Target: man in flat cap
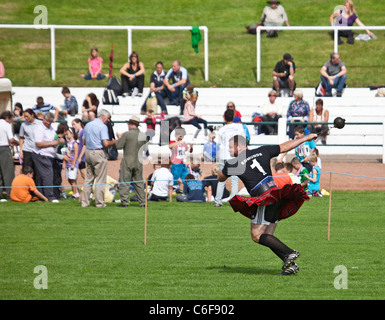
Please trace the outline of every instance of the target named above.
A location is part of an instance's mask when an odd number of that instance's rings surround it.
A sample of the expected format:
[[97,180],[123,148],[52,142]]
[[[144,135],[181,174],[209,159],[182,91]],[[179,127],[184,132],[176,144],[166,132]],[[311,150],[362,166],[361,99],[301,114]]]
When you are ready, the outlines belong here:
[[130,183],[132,181],[138,200],[140,206],[145,207],[145,196],[142,170],[143,172],[142,159],[143,147],[147,141],[145,133],[139,130],[140,119],[136,116],[132,116],[130,120],[127,121],[129,130],[121,134],[117,133],[118,140],[116,144],[117,149],[123,149],[123,157],[120,168],[120,182],[119,191],[121,203],[118,207],[128,207],[129,203]]

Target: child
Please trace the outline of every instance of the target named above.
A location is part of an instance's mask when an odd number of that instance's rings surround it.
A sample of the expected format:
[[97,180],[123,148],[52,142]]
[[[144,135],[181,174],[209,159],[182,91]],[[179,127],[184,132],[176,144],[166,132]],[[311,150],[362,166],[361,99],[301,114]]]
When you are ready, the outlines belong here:
[[73,193],[72,198],[78,199],[79,195],[78,190],[76,186],[76,182],[78,171],[78,164],[79,146],[77,140],[78,136],[74,128],[69,128],[66,132],[67,147],[68,151],[67,157],[69,157],[69,161],[63,160],[63,169],[65,167],[66,177],[72,187],[72,191]]
[[190,97],[193,92],[197,93],[198,92],[193,89],[195,88],[193,84],[188,84],[184,89],[182,93],[182,99],[180,109],[180,115],[183,115],[184,111],[184,107],[186,102],[190,100]]
[[68,87],[63,87],[62,90],[62,95],[65,97],[64,102],[63,114],[66,116],[69,114],[72,116],[75,116],[78,112],[78,105],[77,100],[73,95],[72,96]]
[[106,74],[102,74],[102,65],[103,59],[99,56],[99,52],[97,48],[98,47],[95,47],[91,48],[91,56],[88,58],[89,72],[87,75],[81,75],[85,80],[89,80],[94,79],[101,80],[110,75]]
[[[310,173],[312,170],[311,166],[309,163],[309,159],[308,159],[311,153],[313,153],[316,146],[314,140],[310,140],[312,141],[307,141],[296,147],[295,150],[296,157],[299,158],[300,161],[308,170]],[[294,130],[294,134],[296,139],[299,139],[305,136],[305,129],[301,126],[297,126]]]
[[246,139],[246,144],[249,145],[250,143],[250,135],[249,131],[247,127],[243,122],[242,124],[241,118],[239,116],[235,116],[233,122],[236,123],[240,123],[242,126],[245,133]]
[[203,172],[200,167],[199,164],[189,164],[189,173],[194,176],[195,179],[198,180],[202,180],[203,178]]
[[209,141],[205,143],[203,150],[203,155],[201,160],[207,162],[216,162],[217,156],[217,154],[219,150],[219,144],[218,144],[214,141],[216,136],[214,132],[211,132],[209,136]]
[[310,175],[309,174],[305,174],[306,178],[309,180],[308,185],[308,189],[307,194],[310,196],[318,196],[322,197],[323,196],[321,192],[320,191],[320,186],[319,181],[321,172],[321,168],[317,165],[317,155],[313,154],[309,156],[309,161],[312,166],[312,171]]
[[12,182],[12,187],[10,195],[12,201],[17,202],[30,202],[42,200],[43,201],[48,202],[48,199],[41,193],[37,189],[33,177],[34,172],[32,168],[28,166],[22,167],[22,173],[14,178]]
[[292,166],[293,164],[293,168],[296,172],[296,176],[300,178],[300,183],[302,187],[306,190],[308,182],[307,178],[306,178],[305,174],[309,174],[309,171],[305,168],[297,157],[294,157],[291,161]]

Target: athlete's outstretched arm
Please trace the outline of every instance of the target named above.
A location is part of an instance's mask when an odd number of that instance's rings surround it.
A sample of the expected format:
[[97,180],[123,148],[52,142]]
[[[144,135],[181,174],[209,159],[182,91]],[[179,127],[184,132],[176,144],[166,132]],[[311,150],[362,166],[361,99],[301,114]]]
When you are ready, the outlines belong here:
[[217,177],[219,182],[223,182],[227,180],[228,177],[221,172],[219,172]]
[[295,148],[304,142],[313,140],[317,138],[317,134],[313,134],[313,133],[298,139],[290,140],[280,144],[280,153],[284,153],[289,151]]

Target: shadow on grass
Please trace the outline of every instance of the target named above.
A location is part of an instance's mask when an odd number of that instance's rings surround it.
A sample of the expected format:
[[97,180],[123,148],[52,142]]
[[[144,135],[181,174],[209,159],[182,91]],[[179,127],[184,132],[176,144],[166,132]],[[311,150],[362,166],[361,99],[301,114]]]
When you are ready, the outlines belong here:
[[271,275],[279,275],[281,270],[277,269],[273,269],[275,270],[270,269],[254,267],[234,267],[223,265],[225,266],[217,266],[209,267],[206,269],[211,270],[217,270],[218,272],[229,273],[236,273],[245,274],[256,275],[260,274]]

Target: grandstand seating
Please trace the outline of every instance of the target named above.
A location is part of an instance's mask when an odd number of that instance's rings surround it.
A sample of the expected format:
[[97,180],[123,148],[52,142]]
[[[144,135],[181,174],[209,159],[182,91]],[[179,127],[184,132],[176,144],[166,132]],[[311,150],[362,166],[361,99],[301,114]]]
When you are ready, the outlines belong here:
[[[347,124],[343,130],[333,129],[328,138],[328,146],[322,146],[319,140],[317,143],[321,154],[383,154],[384,132],[382,124],[385,120],[385,98],[375,97],[376,91],[368,88],[346,88],[342,98],[332,97],[323,97],[324,105],[330,112],[330,123],[335,117],[340,116],[346,119]],[[237,108],[241,113],[243,122],[251,122],[252,113],[257,112],[267,99],[267,95],[270,88],[197,88],[199,95],[196,112],[209,122],[220,125],[227,101],[234,101]],[[123,132],[127,130],[127,126],[124,122],[134,115],[139,115],[141,107],[149,92],[149,88],[145,88],[143,97],[119,97],[120,105],[113,106],[109,105],[103,106],[102,101],[100,106],[112,112],[112,119],[115,123],[115,132]],[[13,103],[18,102],[22,103],[24,108],[32,107],[35,103],[37,96],[43,96],[44,100],[60,108],[63,103],[60,87],[14,87]],[[79,88],[70,88],[71,92],[77,99],[80,106],[88,93],[94,92],[101,102],[104,88],[98,87],[89,87]],[[256,135],[252,124],[248,125],[251,136],[251,146],[280,143],[277,136]],[[311,107],[315,106],[316,97],[314,88],[298,88],[303,91],[305,100],[309,102]],[[202,149],[202,145],[206,140],[202,131],[196,142],[194,153],[199,153]],[[187,132],[186,141],[191,143],[195,127],[188,125],[183,125]],[[179,115],[179,106],[168,105],[169,116]],[[284,95],[280,100],[283,106],[287,107],[292,99]],[[159,152],[159,147],[155,145],[150,147],[150,152]],[[159,126],[157,126],[157,134],[152,141],[159,141]],[[374,123],[372,124],[349,125],[349,123]],[[145,123],[140,125],[141,130],[146,131]]]

